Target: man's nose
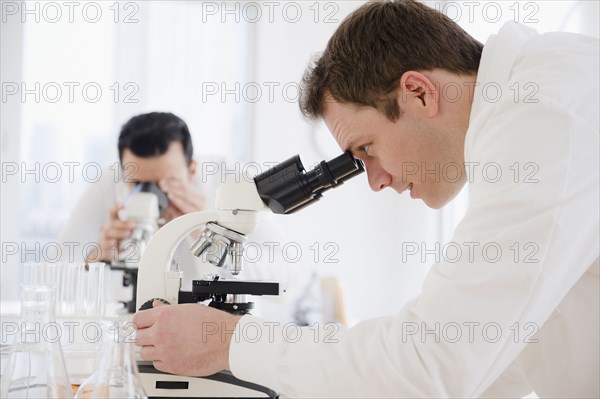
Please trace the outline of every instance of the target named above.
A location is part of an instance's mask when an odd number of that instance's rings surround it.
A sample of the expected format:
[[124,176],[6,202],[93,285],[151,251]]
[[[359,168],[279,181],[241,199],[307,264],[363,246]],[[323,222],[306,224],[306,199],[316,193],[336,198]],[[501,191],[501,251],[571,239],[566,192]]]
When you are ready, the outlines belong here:
[[378,161],[370,160],[366,162],[365,161],[365,165],[368,177],[369,184],[372,190],[376,192],[380,191],[387,187],[391,184],[392,180],[392,176],[388,173],[380,166]]

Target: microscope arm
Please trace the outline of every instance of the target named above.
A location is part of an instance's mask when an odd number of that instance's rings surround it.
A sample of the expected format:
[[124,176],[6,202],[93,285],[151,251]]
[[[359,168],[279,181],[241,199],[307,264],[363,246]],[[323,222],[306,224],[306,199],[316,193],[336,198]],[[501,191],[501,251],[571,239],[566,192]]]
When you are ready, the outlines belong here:
[[183,215],[171,221],[157,231],[148,244],[141,258],[139,265],[136,302],[139,307],[154,299],[162,299],[172,304],[178,303],[182,272],[176,271],[171,271],[171,261],[176,250],[183,239],[192,231],[205,225],[210,222],[217,223],[221,226],[242,235],[250,234],[255,229],[258,222],[258,212],[266,208],[259,195],[253,182],[242,181],[238,182],[227,182],[218,187],[216,200],[219,211],[211,212],[202,211]]
[[173,220],[157,231],[150,241],[139,263],[137,295],[136,299],[138,307],[150,300],[157,298],[165,300],[171,304],[177,304],[182,272],[176,271],[171,271],[171,260],[179,244],[189,233],[207,223],[220,221],[220,212],[206,212],[202,211],[184,215]]

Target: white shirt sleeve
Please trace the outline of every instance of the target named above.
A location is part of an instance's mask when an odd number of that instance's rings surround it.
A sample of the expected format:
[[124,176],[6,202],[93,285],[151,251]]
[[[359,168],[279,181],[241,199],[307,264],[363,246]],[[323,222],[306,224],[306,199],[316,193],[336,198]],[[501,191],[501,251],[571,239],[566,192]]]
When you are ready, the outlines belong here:
[[454,236],[450,254],[432,267],[425,280],[421,295],[393,316],[366,321],[346,331],[337,331],[334,325],[299,328],[267,322],[251,316],[243,316],[235,331],[230,352],[230,368],[237,377],[267,386],[289,396],[378,397],[476,397],[482,394],[514,360],[526,345],[536,345],[532,336],[599,255],[598,127],[548,101],[517,106],[508,98],[493,107],[493,114],[483,115],[468,129],[479,133],[467,141],[466,162],[470,164],[470,207]]
[[[68,261],[85,261],[86,252],[86,248],[91,249],[93,245],[97,245],[101,235],[101,229],[108,220],[110,208],[115,206],[117,202],[117,182],[115,182],[114,173],[107,169],[105,169],[100,179],[96,182],[90,183],[77,203],[67,222],[66,226],[60,234],[59,241],[62,245],[76,245],[74,253],[77,257],[74,259],[68,259]],[[67,254],[63,250],[63,257]]]

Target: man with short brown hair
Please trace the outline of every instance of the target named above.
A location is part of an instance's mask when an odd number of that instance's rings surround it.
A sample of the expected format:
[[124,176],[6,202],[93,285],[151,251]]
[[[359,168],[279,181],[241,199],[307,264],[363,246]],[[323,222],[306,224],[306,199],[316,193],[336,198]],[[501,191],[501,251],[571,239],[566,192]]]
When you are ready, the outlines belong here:
[[[540,397],[599,397],[599,347],[599,145],[598,40],[578,35],[555,33],[541,35],[521,25],[508,23],[482,47],[447,17],[413,0],[367,3],[344,20],[304,79],[305,86],[300,106],[306,116],[323,119],[343,150],[350,151],[365,163],[371,188],[377,191],[389,187],[423,200],[431,208],[443,207],[469,181],[470,207],[451,240],[469,250],[460,257],[432,265],[420,295],[393,316],[365,321],[330,338],[332,331],[303,328],[290,338],[283,327],[249,315],[239,318],[206,309],[163,306],[135,315],[143,358],[154,360],[158,369],[189,375],[205,375],[229,366],[236,377],[272,388],[290,397],[522,397],[533,391]],[[193,338],[168,326],[183,316],[196,318],[182,330],[200,328],[203,322],[221,323],[225,335],[187,346]],[[450,165],[456,173],[439,178],[426,172],[436,167],[446,171]],[[184,345],[162,344],[159,337],[173,336]],[[515,97],[514,87],[520,87],[523,95]],[[450,97],[449,87],[459,91]]]
[[[391,119],[399,118],[400,112],[395,97],[397,80],[407,71],[440,69],[459,75],[475,75],[479,67],[483,46],[455,23],[444,15],[433,9],[415,1],[398,2],[369,2],[352,14],[342,23],[330,40],[326,50],[304,76],[300,106],[303,114],[313,119],[321,117],[323,110],[323,97],[326,91],[339,101],[376,108]],[[395,45],[390,45],[388,40],[396,39]]]

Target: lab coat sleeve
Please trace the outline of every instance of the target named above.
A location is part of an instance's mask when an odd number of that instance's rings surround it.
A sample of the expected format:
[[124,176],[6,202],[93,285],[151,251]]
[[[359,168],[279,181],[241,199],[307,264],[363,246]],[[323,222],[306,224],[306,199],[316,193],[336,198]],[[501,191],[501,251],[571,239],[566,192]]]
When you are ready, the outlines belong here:
[[540,328],[568,292],[599,255],[598,230],[598,128],[548,100],[516,106],[510,98],[497,103],[492,114],[479,118],[469,128],[475,138],[468,140],[466,152],[470,184],[470,207],[440,262],[433,265],[425,280],[421,295],[406,305],[394,316],[365,321],[343,332],[330,325],[298,329],[248,316],[242,318],[234,333],[230,353],[230,369],[239,378],[268,386],[288,396],[381,397],[476,397],[481,395],[516,358],[525,345],[536,345],[534,332]]
[[59,237],[59,242],[65,247],[70,246],[74,248],[74,252],[70,253],[63,251],[62,256],[62,260],[67,261],[84,261],[87,254],[99,241],[101,233],[101,229],[108,220],[110,208],[116,204],[115,193],[115,183],[109,170],[104,170],[101,178],[98,182],[90,183],[78,201],[66,224]]

